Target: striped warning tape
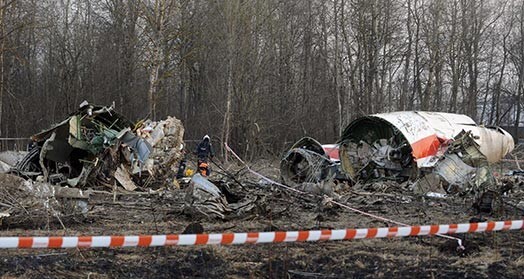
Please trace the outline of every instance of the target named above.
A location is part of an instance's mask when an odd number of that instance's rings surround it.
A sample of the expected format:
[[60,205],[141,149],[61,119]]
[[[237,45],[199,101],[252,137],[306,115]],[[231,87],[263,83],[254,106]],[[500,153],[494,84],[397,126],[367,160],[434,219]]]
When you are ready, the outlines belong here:
[[[241,159],[228,145],[227,142],[224,145],[227,151],[228,151],[247,168],[248,171],[262,179],[274,185],[276,185],[284,189],[304,195],[308,194],[307,193],[277,182],[251,169],[248,164]],[[339,202],[335,200],[331,200],[332,203],[349,210],[360,214],[366,216],[379,220],[395,224],[401,226],[408,226],[410,225],[400,222],[363,211],[352,207],[346,204]],[[462,244],[462,240],[459,238],[447,235],[437,233],[436,236],[444,238],[456,240],[458,245],[458,249],[464,250],[464,246]],[[324,197],[328,197],[325,194]]]
[[399,237],[481,232],[524,229],[524,220],[510,220],[505,221],[477,223],[397,227],[326,230],[295,231],[281,232],[222,233],[214,234],[155,235],[125,236],[74,236],[62,237],[58,236],[48,237],[0,237],[0,248],[66,248],[117,247],[142,247],[188,245],[218,245],[292,242],[339,240],[345,240],[367,238]]

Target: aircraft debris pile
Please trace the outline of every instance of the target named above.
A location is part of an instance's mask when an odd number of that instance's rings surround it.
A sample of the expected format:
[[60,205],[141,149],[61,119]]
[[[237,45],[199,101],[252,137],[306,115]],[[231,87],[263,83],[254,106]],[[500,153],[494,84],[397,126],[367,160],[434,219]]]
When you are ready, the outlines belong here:
[[[476,159],[493,163],[497,162],[514,149],[514,143],[510,134],[500,128],[479,126],[470,118],[464,115],[433,112],[420,112],[398,112],[379,114],[358,118],[348,125],[339,141],[340,147],[340,156],[342,168],[353,180],[386,179],[394,179],[402,181],[417,178],[421,169],[434,167],[446,151],[445,147],[454,141],[454,151],[462,148],[470,150],[476,149],[476,153],[481,153],[484,157]],[[459,142],[460,134],[468,132],[473,141],[464,139]]]
[[[263,194],[258,193],[252,189],[248,190],[241,183],[239,188],[238,180],[233,184],[227,176],[218,181],[211,181],[199,174],[194,174],[188,186],[185,190],[184,213],[192,219],[230,219],[250,213],[266,212],[267,203],[265,199],[267,193]],[[260,188],[257,184],[254,188]]]
[[186,214],[196,217],[219,218],[224,219],[226,214],[232,211],[230,208],[225,196],[220,190],[220,189],[208,180],[199,174],[195,174],[192,178],[189,186],[186,190],[185,203],[185,210]]
[[88,204],[89,194],[79,189],[73,188],[49,185],[49,183],[38,182],[24,179],[10,174],[2,173],[0,176],[0,225],[8,227],[36,225],[41,226],[48,226],[50,222],[65,222],[75,219],[82,220],[85,215],[88,211]]
[[[178,188],[180,184],[174,180],[177,175],[179,163],[183,158],[184,143],[183,139],[184,129],[180,120],[173,117],[160,121],[145,120],[134,124],[115,111],[113,107],[94,106],[84,101],[77,111],[50,128],[32,136],[33,146],[8,172],[12,174],[1,174],[12,179],[16,178],[18,190],[4,187],[2,191],[22,193],[16,200],[32,204],[45,204],[48,208],[46,217],[57,217],[64,216],[58,208],[68,205],[59,199],[66,193],[77,193],[75,199],[82,198],[82,212],[86,212],[89,195],[84,194],[94,189],[110,190],[148,192],[162,188],[169,192],[168,196],[173,196],[169,189]],[[223,219],[253,211],[264,203],[258,195],[231,191],[227,181],[211,181],[198,174],[191,177],[181,177],[181,183],[188,186],[185,190],[185,214],[195,218]],[[15,207],[3,208],[0,212],[2,217],[18,216],[21,212]],[[51,204],[48,199],[54,199]],[[35,210],[42,208],[34,206]],[[42,217],[40,213],[34,216]]]
[[[311,138],[300,139],[284,154],[280,163],[280,174],[284,183],[304,192],[339,199],[349,193],[366,197],[375,192],[381,194],[356,201],[367,205],[385,201],[408,203],[414,199],[405,195],[406,191],[433,198],[445,198],[449,195],[471,198],[478,212],[491,212],[511,183],[505,183],[502,188],[493,174],[491,164],[500,160],[515,147],[511,138],[503,129],[478,126],[469,117],[454,114],[422,112],[398,112],[358,118],[347,126],[337,144],[323,145]],[[89,195],[81,191],[99,187],[126,192],[165,188],[169,196],[173,196],[172,186],[176,177],[184,146],[183,139],[184,128],[178,119],[171,117],[161,121],[141,121],[135,124],[114,111],[113,107],[94,106],[84,102],[79,109],[61,122],[46,130],[32,136],[34,147],[9,171],[23,178],[15,184],[22,190],[10,190],[7,186],[2,190],[19,193],[30,192],[28,202],[34,204],[34,198],[53,208],[67,205],[72,208],[69,212],[86,212]],[[193,219],[228,219],[248,213],[256,214],[267,212],[266,194],[256,193],[269,185],[249,181],[239,182],[239,175],[225,173],[208,178],[198,174],[180,179],[189,182],[182,193],[184,214]],[[3,218],[20,214],[16,207],[2,209],[0,213]],[[60,200],[66,192],[75,197],[68,197],[73,203],[60,204]],[[51,216],[65,216],[56,209]],[[257,186],[247,191],[245,185]]]
[[139,187],[146,188],[157,187],[173,177],[176,172],[176,166],[181,157],[184,128],[178,119],[169,116],[166,120],[156,122],[150,121],[141,122],[134,124],[121,115],[114,111],[113,107],[93,106],[84,101],[78,111],[72,114],[61,122],[46,130],[32,136],[33,147],[24,158],[17,163],[11,172],[18,175],[32,180],[46,182],[55,185],[66,185],[74,187],[96,186],[103,185],[112,188],[116,182],[127,190],[132,191]]
[[321,144],[310,138],[305,138],[299,141],[288,151],[284,155],[281,161],[281,175],[284,182],[295,187],[308,183],[326,183],[332,181],[345,181],[352,185],[372,184],[379,182],[393,181],[398,183],[409,182],[409,188],[419,194],[440,197],[451,195],[474,197],[476,208],[481,211],[491,210],[494,201],[501,193],[490,165],[499,161],[514,149],[514,143],[510,134],[500,128],[479,126],[470,118],[464,115],[446,113],[413,111],[411,112],[397,112],[373,115],[357,118],[347,126],[338,142],[338,156],[334,161],[325,151]]

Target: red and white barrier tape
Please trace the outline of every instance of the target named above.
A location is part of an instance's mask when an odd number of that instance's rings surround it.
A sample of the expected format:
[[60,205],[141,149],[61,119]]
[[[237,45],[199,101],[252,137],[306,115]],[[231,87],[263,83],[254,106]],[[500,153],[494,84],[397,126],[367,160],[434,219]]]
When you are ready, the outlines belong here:
[[439,225],[375,228],[323,230],[276,232],[228,233],[210,234],[159,235],[121,236],[72,236],[62,237],[58,236],[48,237],[0,237],[0,248],[84,248],[107,247],[136,247],[212,245],[249,244],[290,242],[346,240],[368,238],[375,238],[398,237],[466,233],[524,229],[524,220],[511,220],[495,222]]
[[[226,141],[224,144],[227,151],[228,151],[247,168],[248,171],[262,179],[272,184],[280,187],[290,191],[302,194],[307,194],[307,193],[277,182],[251,169],[248,164],[241,159],[228,145]],[[333,199],[331,202],[344,208],[357,213],[379,220],[402,226],[409,226],[409,225],[398,221],[376,215],[351,207],[349,205],[339,202]],[[458,249],[464,249],[464,246],[462,244],[462,239],[438,233],[436,235],[443,238],[451,239],[457,241]]]

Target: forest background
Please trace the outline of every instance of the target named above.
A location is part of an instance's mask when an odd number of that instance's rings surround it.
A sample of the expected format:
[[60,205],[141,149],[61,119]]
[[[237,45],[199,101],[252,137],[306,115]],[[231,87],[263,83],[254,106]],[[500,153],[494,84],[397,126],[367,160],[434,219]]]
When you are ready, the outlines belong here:
[[184,122],[187,139],[197,139],[208,133],[218,143],[226,141],[248,159],[278,152],[305,134],[325,143],[335,142],[346,125],[356,117],[373,113],[403,110],[420,110],[464,113],[483,125],[503,125],[514,134],[523,123],[524,73],[524,1],[514,0],[93,0],[0,0],[0,138],[26,137],[61,120],[84,100],[97,104],[109,105],[115,102],[116,110],[133,120],[145,118],[160,119],[172,114]]

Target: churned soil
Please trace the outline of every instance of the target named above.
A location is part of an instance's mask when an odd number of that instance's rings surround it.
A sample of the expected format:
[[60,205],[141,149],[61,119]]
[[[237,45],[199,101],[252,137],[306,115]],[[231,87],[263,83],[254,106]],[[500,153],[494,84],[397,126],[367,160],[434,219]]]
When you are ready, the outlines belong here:
[[[378,278],[522,278],[524,274],[524,234],[521,230],[457,235],[464,240],[465,251],[458,251],[456,241],[437,237],[415,237],[322,242],[265,244],[253,245],[134,248],[61,249],[51,250],[42,249],[0,250],[0,278]],[[243,172],[236,171],[244,189],[230,184],[234,194],[257,196],[255,208],[247,212],[232,213],[224,220],[197,219],[184,213],[184,189],[172,189],[153,192],[113,194],[111,190],[94,192],[89,199],[89,212],[81,218],[73,218],[61,223],[52,218],[46,222],[1,225],[0,236],[29,236],[175,234],[184,232],[189,224],[200,223],[205,233],[360,228],[393,226],[327,203],[319,198],[303,197],[263,183]],[[503,210],[479,216],[471,207],[471,199],[460,197],[449,197],[445,199],[435,199],[415,195],[403,186],[389,183],[384,188],[371,191],[356,190],[348,187],[339,189],[337,199],[355,208],[412,225],[467,223],[473,218],[491,221],[500,220],[522,220],[524,211],[514,206],[524,199],[524,189],[518,183],[504,198]],[[278,172],[272,165],[258,168],[275,178]]]

